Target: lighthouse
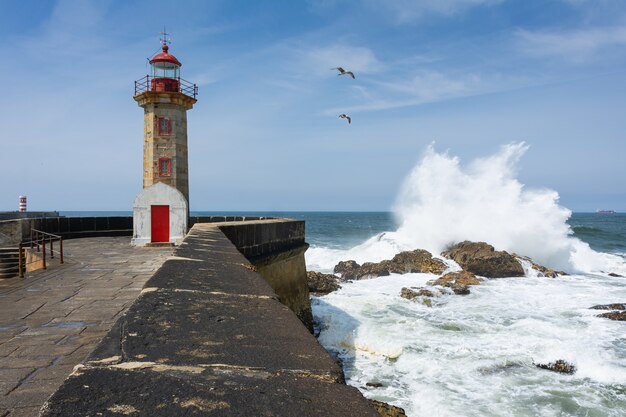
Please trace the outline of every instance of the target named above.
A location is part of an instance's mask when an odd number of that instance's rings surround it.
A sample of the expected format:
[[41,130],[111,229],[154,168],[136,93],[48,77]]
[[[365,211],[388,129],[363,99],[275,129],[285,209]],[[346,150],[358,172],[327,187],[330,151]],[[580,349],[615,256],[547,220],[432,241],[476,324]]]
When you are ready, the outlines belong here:
[[161,40],[161,52],[149,59],[151,74],[135,81],[135,89],[133,98],[144,111],[143,182],[143,190],[136,196],[133,206],[133,244],[139,246],[154,244],[178,244],[186,234],[189,208],[188,138],[187,131],[187,112],[195,105],[198,90],[196,85],[184,80],[180,75],[181,62],[169,52],[167,33]]

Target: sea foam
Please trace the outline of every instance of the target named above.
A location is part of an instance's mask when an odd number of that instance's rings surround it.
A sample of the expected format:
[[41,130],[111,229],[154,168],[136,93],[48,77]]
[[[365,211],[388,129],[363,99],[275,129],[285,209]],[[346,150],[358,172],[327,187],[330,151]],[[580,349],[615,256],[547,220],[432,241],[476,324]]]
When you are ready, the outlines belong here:
[[463,166],[460,159],[446,152],[437,152],[433,145],[428,146],[423,156],[404,181],[395,204],[394,212],[400,225],[397,230],[380,234],[349,250],[313,248],[307,253],[307,262],[313,269],[330,270],[340,260],[353,259],[358,262],[387,260],[400,251],[421,248],[438,255],[449,245],[465,240],[486,242],[498,249],[531,257],[534,261],[549,267],[574,273],[626,272],[623,257],[595,252],[588,244],[572,236],[573,232],[567,222],[572,212],[559,204],[559,196],[556,191],[545,188],[528,188],[516,178],[518,163],[529,147],[523,142],[506,145],[493,155],[477,159]]

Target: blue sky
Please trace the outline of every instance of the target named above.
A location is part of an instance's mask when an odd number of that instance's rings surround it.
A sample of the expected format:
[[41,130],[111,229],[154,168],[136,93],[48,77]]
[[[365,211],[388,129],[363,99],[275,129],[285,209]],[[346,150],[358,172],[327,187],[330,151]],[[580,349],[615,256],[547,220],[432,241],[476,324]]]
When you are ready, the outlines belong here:
[[[159,50],[159,33],[165,25],[172,38],[171,51],[182,62],[182,77],[200,85],[199,101],[189,113],[190,193],[191,210],[389,210],[404,179],[429,144],[435,142],[435,149],[459,156],[463,162],[495,152],[502,145],[523,140],[531,146],[520,165],[519,179],[529,187],[548,187],[560,192],[562,205],[578,212],[604,208],[626,211],[626,4],[620,0],[555,0],[535,1],[493,0],[454,0],[166,1],[2,1],[0,53],[5,62],[0,72],[3,83],[0,111],[2,126],[0,161],[6,173],[0,183],[0,210],[16,210],[19,194],[28,195],[30,210],[130,210],[142,183],[142,110],[132,98],[134,81],[147,73],[146,58]],[[356,80],[336,76],[330,68],[340,65],[356,72]],[[352,115],[352,126],[337,118],[340,112]]]

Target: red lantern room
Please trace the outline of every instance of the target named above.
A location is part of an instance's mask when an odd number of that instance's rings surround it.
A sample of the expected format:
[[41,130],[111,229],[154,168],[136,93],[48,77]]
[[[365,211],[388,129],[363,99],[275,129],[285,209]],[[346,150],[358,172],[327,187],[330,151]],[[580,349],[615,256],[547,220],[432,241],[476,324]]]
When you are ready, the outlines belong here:
[[181,64],[176,57],[168,52],[169,47],[166,43],[162,43],[162,52],[156,55],[149,61],[151,66],[152,71],[151,90],[158,92],[180,92],[180,70]]
[[163,93],[163,92],[174,93],[181,93],[195,99],[197,95],[197,86],[181,78],[180,73],[181,62],[173,55],[169,53],[168,39],[165,36],[162,40],[161,52],[157,54],[149,60],[151,68],[151,74],[135,82],[135,96],[148,91]]

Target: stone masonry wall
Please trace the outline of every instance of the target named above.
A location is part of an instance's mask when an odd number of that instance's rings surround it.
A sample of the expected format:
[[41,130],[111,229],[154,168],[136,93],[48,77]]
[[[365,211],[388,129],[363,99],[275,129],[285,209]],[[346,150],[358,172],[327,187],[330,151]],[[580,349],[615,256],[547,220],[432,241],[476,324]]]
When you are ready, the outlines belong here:
[[372,406],[355,388],[344,385],[342,370],[289,309],[279,302],[274,291],[217,225],[204,223],[193,227],[182,244],[146,284],[140,296],[117,322],[104,340],[48,400],[42,409],[41,417],[64,416],[130,415],[139,416],[278,416],[285,417],[346,416],[379,417]]

